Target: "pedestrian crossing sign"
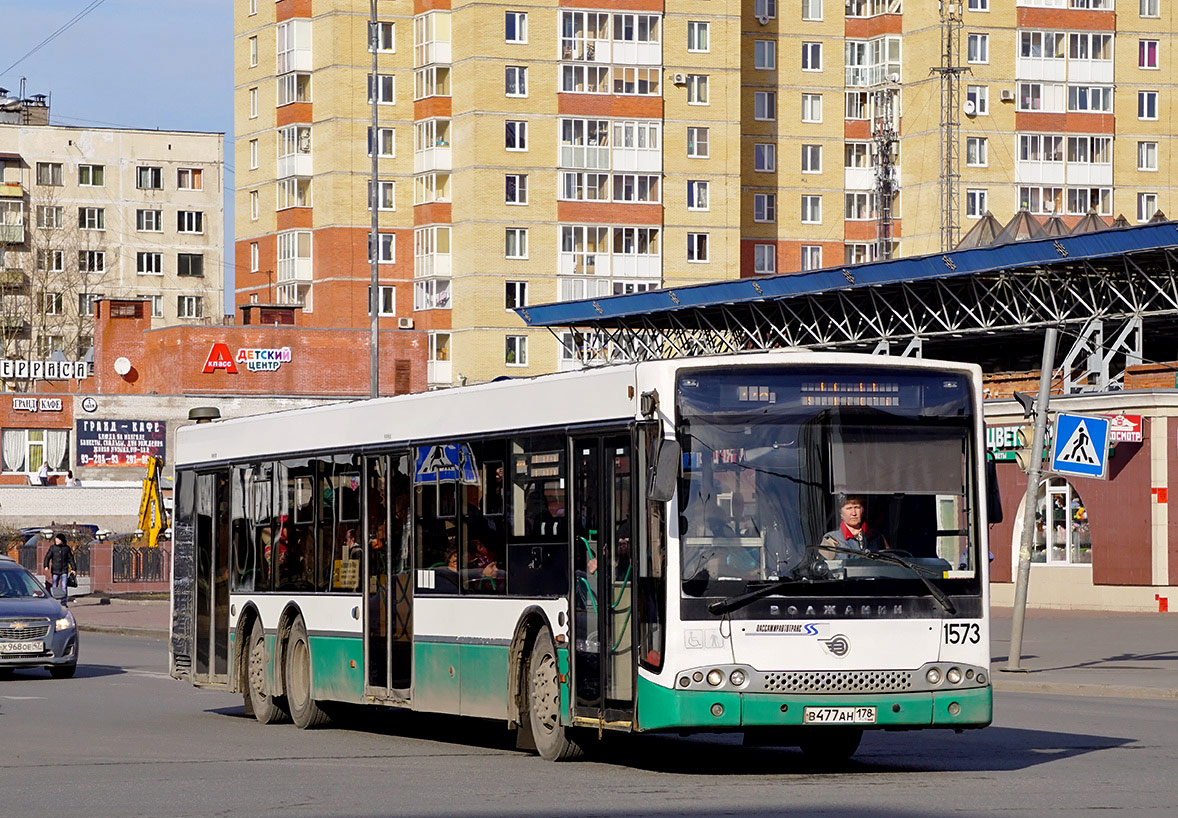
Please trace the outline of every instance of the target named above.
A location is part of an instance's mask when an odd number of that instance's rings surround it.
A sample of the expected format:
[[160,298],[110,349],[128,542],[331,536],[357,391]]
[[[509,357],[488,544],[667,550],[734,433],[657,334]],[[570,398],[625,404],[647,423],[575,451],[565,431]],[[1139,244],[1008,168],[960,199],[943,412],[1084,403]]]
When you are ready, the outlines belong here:
[[1065,414],[1058,414],[1056,421],[1051,470],[1061,474],[1086,477],[1104,478],[1106,473],[1109,435],[1109,422],[1107,418]]

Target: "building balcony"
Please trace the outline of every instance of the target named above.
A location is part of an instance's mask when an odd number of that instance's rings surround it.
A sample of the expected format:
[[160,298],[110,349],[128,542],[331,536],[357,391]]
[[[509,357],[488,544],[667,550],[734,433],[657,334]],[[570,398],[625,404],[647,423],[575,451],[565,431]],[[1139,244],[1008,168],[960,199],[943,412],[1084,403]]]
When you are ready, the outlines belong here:
[[1112,84],[1114,80],[1114,63],[1110,60],[1069,60],[1067,70],[1067,82],[1072,83],[1091,83]]
[[7,244],[22,244],[25,240],[25,232],[23,224],[4,224],[0,223],[0,243]]
[[1064,184],[1066,177],[1065,165],[1062,161],[1058,162],[1033,162],[1016,161],[1016,182],[1020,184],[1049,184],[1060,185]]
[[436,253],[432,254],[420,255],[415,258],[415,278],[447,277],[451,275],[451,254]]
[[23,199],[25,192],[22,185],[18,182],[8,182],[0,184],[0,198],[10,198]]
[[427,361],[427,381],[431,384],[445,384],[447,385],[452,383],[452,361]]
[[25,272],[19,269],[4,269],[0,271],[0,289],[19,289],[25,287],[28,283],[28,278]]
[[1044,59],[1040,57],[1020,57],[1016,61],[1016,76],[1018,80],[1035,81],[1048,81],[1061,82],[1066,81],[1068,72],[1068,61],[1061,59]]
[[1101,186],[1111,186],[1113,182],[1113,167],[1111,163],[1103,164],[1096,164],[1070,163],[1067,165],[1066,180],[1067,185],[1092,187]]
[[288,260],[279,260],[278,264],[277,279],[278,283],[301,283],[308,284],[313,281],[312,261],[308,257]]
[[844,177],[844,184],[846,189],[851,190],[864,191],[873,190],[875,186],[875,169],[872,167],[853,167],[851,168],[845,168]]
[[603,253],[562,253],[559,260],[559,274],[567,276],[572,275],[582,276],[587,275],[593,275],[608,276],[610,272],[610,255]]
[[452,169],[451,149],[448,142],[440,142],[434,146],[414,153],[414,173],[420,173],[434,171],[448,171]]
[[313,173],[312,153],[297,153],[292,155],[278,157],[277,165],[277,176],[281,178],[295,176],[310,177]]

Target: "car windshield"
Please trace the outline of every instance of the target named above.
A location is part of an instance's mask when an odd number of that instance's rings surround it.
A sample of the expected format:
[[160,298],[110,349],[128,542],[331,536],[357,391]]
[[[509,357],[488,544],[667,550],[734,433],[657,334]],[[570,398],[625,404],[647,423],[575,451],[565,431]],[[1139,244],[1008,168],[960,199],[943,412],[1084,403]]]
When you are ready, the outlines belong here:
[[677,496],[684,597],[728,597],[784,579],[782,594],[790,595],[791,578],[809,594],[907,594],[917,580],[904,565],[857,557],[851,551],[893,551],[938,581],[976,577],[969,457],[973,420],[968,378],[954,374],[885,370],[757,368],[681,375],[677,392],[683,460]]
[[48,595],[43,586],[34,576],[24,569],[18,566],[0,566],[0,598],[44,598]]

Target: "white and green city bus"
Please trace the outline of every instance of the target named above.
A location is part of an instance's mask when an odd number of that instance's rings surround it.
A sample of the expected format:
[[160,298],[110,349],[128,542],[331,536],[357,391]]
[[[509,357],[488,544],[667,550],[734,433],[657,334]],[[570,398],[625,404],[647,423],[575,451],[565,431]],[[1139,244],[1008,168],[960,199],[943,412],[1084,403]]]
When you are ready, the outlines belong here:
[[[291,718],[301,728],[323,724],[338,703],[371,704],[503,720],[518,728],[519,743],[551,759],[571,758],[602,731],[742,732],[757,742],[791,744],[828,758],[853,754],[864,729],[977,728],[991,722],[984,449],[979,369],[969,365],[870,356],[785,352],[647,362],[193,425],[179,430],[176,465],[171,673],[195,685],[243,692],[246,710],[265,724]],[[829,545],[845,497],[860,499],[880,550]]]

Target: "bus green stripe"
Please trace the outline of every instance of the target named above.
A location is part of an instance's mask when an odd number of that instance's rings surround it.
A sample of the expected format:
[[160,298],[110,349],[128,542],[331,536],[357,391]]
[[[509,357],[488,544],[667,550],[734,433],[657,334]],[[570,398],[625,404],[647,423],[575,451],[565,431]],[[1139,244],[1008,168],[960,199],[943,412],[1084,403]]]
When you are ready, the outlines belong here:
[[312,661],[313,698],[323,700],[357,702],[362,700],[364,686],[363,641],[361,637],[320,636],[308,635]]

